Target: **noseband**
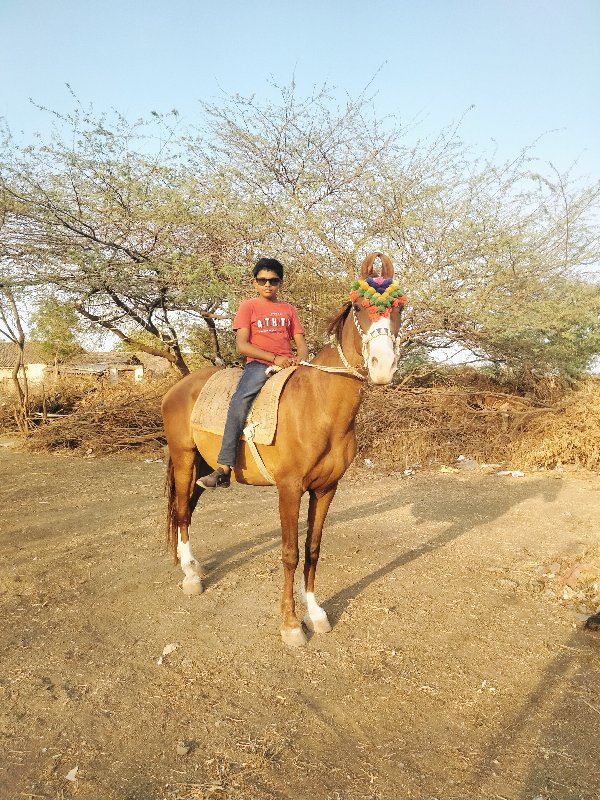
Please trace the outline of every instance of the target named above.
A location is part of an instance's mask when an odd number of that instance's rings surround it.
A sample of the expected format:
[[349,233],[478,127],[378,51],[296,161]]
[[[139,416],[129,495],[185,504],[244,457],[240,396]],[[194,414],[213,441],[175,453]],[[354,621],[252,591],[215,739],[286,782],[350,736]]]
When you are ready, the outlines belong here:
[[391,339],[395,356],[397,359],[399,355],[400,334],[394,335],[388,327],[378,327],[372,330],[365,332],[360,325],[355,309],[354,304],[352,304],[351,310],[354,323],[358,332],[361,337],[362,345],[362,352],[364,367],[368,369],[369,344],[375,339],[381,336],[386,336]]

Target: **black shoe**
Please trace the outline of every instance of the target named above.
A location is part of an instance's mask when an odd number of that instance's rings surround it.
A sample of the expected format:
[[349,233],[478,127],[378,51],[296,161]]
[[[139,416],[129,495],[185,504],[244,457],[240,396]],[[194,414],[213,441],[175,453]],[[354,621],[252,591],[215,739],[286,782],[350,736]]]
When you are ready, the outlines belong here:
[[197,484],[206,489],[222,488],[226,488],[230,486],[230,473],[227,473],[220,467],[212,473],[197,480]]

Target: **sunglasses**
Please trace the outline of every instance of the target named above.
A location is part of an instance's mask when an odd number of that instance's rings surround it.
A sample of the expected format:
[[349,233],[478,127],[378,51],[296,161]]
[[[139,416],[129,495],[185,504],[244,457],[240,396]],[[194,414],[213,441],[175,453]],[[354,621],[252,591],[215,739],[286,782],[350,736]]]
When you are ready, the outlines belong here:
[[273,286],[277,286],[281,283],[281,279],[277,277],[272,278],[255,278],[256,283],[261,286],[264,286],[268,284]]

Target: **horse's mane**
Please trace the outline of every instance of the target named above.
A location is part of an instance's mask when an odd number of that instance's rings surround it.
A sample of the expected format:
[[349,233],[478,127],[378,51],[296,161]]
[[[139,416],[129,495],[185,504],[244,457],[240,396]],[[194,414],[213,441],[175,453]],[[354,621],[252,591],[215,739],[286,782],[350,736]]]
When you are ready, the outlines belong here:
[[347,302],[339,313],[329,321],[326,331],[329,336],[334,336],[339,343],[341,341],[342,328],[352,306],[352,302]]

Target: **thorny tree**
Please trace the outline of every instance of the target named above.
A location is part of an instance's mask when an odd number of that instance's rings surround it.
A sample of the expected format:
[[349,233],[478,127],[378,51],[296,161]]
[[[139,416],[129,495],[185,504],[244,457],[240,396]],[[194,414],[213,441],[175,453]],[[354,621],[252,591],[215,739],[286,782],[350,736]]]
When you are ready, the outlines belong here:
[[166,357],[183,373],[187,368],[181,345],[194,321],[210,326],[213,360],[219,357],[220,319],[227,319],[247,287],[245,277],[256,255],[276,255],[287,265],[286,286],[314,337],[322,320],[343,299],[356,264],[365,251],[379,249],[390,254],[409,296],[404,333],[405,350],[462,347],[502,368],[525,373],[556,371],[570,376],[585,368],[599,348],[600,288],[588,272],[599,262],[600,246],[591,221],[598,206],[599,185],[582,185],[534,162],[534,149],[526,149],[512,161],[498,166],[493,158],[471,157],[453,127],[430,140],[415,141],[415,131],[379,119],[366,95],[338,106],[327,88],[302,100],[293,86],[281,88],[278,102],[264,103],[236,96],[217,106],[207,106],[196,130],[182,129],[176,112],[131,124],[121,117],[97,117],[81,108],[59,121],[64,134],[37,148],[6,148],[2,177],[15,209],[4,236],[21,243],[30,257],[24,263],[37,280],[59,287],[71,296],[80,314],[134,347]]

